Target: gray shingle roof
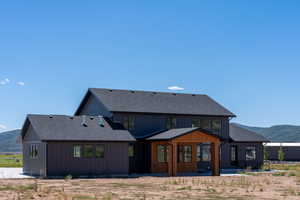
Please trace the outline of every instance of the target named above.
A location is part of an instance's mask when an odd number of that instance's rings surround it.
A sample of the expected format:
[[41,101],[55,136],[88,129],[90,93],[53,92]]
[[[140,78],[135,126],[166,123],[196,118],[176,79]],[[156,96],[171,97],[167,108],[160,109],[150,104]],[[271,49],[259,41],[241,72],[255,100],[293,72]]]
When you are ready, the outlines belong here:
[[[56,115],[28,115],[27,119],[33,127],[33,128],[41,140],[48,141],[135,141],[134,137],[130,134],[127,130],[121,129],[116,125],[108,123],[103,117],[74,116]],[[83,119],[84,117],[87,125],[86,127],[82,125]],[[100,126],[100,121],[104,126]]]
[[100,89],[93,88],[88,90],[99,99],[109,111],[116,112],[125,112],[148,113],[154,113],[177,114],[199,115],[220,116],[230,116],[235,117],[235,115],[231,112],[206,95],[173,93],[159,92],[135,91],[126,90],[122,90]]
[[199,128],[180,128],[176,129],[172,129],[164,131],[148,138],[146,139],[149,140],[168,140],[173,139],[177,137],[179,137],[192,132],[197,130],[201,130],[203,132],[207,133],[211,135],[216,136],[216,135],[210,133],[210,132],[203,130]]
[[238,142],[268,142],[270,141],[263,136],[259,134],[246,129],[239,126],[235,124],[230,124],[230,137],[233,141]]

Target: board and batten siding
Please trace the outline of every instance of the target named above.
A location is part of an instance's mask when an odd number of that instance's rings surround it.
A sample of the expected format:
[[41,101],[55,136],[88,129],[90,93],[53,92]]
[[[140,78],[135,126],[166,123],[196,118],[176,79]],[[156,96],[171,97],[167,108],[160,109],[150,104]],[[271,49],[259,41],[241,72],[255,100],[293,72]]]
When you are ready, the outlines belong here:
[[[26,174],[36,176],[46,176],[46,148],[47,144],[45,142],[41,142],[39,138],[35,132],[31,124],[28,128],[22,143],[23,141],[23,173]],[[38,145],[37,146],[38,150],[38,154],[36,158],[31,158],[30,155],[30,148],[32,144]]]
[[[47,172],[48,176],[54,176],[77,175],[104,175],[125,174],[129,173],[128,142],[124,142],[65,142],[48,142],[47,149],[47,155],[48,159],[47,166]],[[104,158],[73,158],[73,145],[78,145],[90,144],[94,145],[97,144],[103,144],[105,149]]]
[[208,117],[204,116],[184,115],[178,115],[156,114],[148,114],[132,113],[128,113],[114,112],[113,115],[113,120],[122,123],[125,116],[134,116],[135,120],[135,125],[134,130],[130,130],[131,133],[135,136],[143,136],[151,134],[157,131],[160,131],[166,129],[166,125],[167,121],[168,118],[172,117],[176,118],[176,128],[185,128],[192,127],[192,120],[195,119],[221,120],[221,126],[222,132],[221,130],[220,136],[225,139],[229,139],[229,119],[226,117]]
[[[300,161],[300,146],[282,146],[282,149],[284,153],[284,161]],[[267,146],[265,147],[269,155],[269,160],[279,160],[278,156],[278,152],[280,148],[280,146]]]

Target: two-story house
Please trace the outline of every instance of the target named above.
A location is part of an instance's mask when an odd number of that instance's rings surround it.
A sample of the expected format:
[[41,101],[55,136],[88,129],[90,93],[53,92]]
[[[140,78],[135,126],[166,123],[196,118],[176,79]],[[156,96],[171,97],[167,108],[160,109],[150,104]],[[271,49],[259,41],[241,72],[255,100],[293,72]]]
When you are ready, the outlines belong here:
[[[229,123],[232,117],[237,117],[231,112],[206,95],[158,92],[123,90],[101,89],[89,89],[74,116],[42,116],[32,115],[28,116],[22,131],[24,150],[24,173],[41,174],[45,176],[69,174],[79,175],[88,174],[92,175],[105,174],[150,173],[167,173],[172,176],[178,173],[199,172],[211,170],[213,175],[219,175],[221,168],[239,168],[246,167],[259,168],[263,162],[263,148],[262,143],[267,141],[264,137]],[[35,169],[34,162],[42,165]],[[101,158],[96,156],[102,154]]]

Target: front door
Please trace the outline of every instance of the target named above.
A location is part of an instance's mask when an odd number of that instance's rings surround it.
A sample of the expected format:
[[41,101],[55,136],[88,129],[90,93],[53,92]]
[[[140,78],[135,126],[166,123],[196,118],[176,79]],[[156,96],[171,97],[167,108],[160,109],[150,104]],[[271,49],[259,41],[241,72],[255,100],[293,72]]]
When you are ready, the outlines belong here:
[[210,171],[211,169],[211,143],[199,143],[197,146],[197,161],[198,171],[201,172]]

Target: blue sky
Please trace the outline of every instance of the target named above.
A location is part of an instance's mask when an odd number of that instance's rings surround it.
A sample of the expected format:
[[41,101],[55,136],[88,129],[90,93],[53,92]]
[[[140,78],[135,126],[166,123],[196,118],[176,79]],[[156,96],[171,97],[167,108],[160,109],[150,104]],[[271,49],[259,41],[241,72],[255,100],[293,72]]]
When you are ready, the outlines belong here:
[[20,0],[2,2],[0,8],[0,132],[21,127],[26,115],[30,113],[53,114],[73,114],[88,87],[92,87],[168,91],[168,86],[178,86],[186,89],[182,92],[208,94],[238,116],[234,121],[249,125],[268,126],[279,124],[289,124],[300,125],[300,94],[299,90],[300,60],[300,1],[263,0],[227,1],[196,0],[184,1],[178,0],[154,1],[67,1],[42,1]]

